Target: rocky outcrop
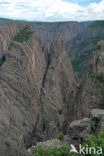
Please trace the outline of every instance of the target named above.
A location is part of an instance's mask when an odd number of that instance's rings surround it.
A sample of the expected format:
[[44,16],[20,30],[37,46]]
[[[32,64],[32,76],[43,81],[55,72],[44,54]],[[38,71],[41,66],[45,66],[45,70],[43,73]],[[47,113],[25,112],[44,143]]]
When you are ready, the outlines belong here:
[[53,148],[57,146],[57,147],[61,147],[61,146],[65,145],[69,147],[70,147],[71,144],[75,145],[77,147],[80,145],[78,144],[83,144],[85,140],[89,135],[93,135],[98,136],[100,132],[103,132],[104,130],[104,110],[100,109],[95,109],[90,112],[90,116],[88,118],[84,118],[80,120],[76,120],[72,122],[71,123],[68,130],[68,135],[65,135],[63,140],[61,141],[56,138],[51,140],[48,140],[44,142],[39,142],[34,146],[32,146],[32,147],[28,149],[28,154],[29,152],[32,156],[35,152],[35,148],[39,146],[43,147],[44,149],[44,147]]
[[44,148],[48,148],[47,147],[51,149],[55,147],[59,147],[58,148],[62,146],[69,146],[70,138],[68,135],[65,135],[62,141],[58,140],[60,139],[54,138],[56,139],[47,140],[43,142],[39,142],[35,145],[37,146],[33,146],[27,150],[30,155],[34,155],[35,153],[35,148],[40,146]]
[[82,144],[89,135],[96,135],[96,136],[100,133],[98,132],[103,132],[104,130],[104,110],[100,109],[95,109],[91,111],[89,118],[85,118],[81,120],[78,120],[74,121],[70,124],[69,131],[70,137],[71,135],[71,140],[72,140],[71,142],[75,144],[75,145]]

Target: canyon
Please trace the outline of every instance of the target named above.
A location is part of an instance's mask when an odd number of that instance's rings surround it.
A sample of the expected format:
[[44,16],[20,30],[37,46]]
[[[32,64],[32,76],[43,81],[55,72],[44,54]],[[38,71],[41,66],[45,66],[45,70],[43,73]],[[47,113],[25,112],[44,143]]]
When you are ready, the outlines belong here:
[[[5,24],[0,24],[0,147],[0,155],[5,156],[22,156],[28,155],[27,149],[37,144],[37,142],[55,138],[62,131],[66,136],[69,132],[71,122],[75,120],[79,120],[90,115],[90,112],[94,109],[104,109],[104,102],[103,98],[104,92],[104,43],[103,36],[104,30],[103,25],[103,21],[96,21],[86,27],[77,22],[47,23],[29,23],[31,24],[16,22],[12,22]],[[82,66],[86,69],[79,71],[80,66]],[[75,68],[75,63],[77,63],[78,69]],[[80,74],[82,78],[77,78]],[[76,59],[80,58],[80,62]],[[86,43],[83,48],[84,43]]]

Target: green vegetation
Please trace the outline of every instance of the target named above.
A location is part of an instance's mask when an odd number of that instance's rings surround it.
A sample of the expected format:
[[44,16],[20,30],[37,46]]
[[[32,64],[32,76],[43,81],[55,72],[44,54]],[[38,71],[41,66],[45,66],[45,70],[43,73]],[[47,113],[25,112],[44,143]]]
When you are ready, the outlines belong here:
[[[18,23],[27,24],[39,24],[43,23],[43,22],[37,21],[33,21],[19,20],[15,20],[4,18],[0,18],[0,24],[14,23]],[[64,22],[53,22],[56,23],[66,23]],[[45,23],[49,23],[50,25],[50,22],[44,22]]]
[[95,47],[97,46],[95,46],[99,40],[100,41],[104,36],[104,33],[103,33],[99,35],[98,35],[95,37],[93,37],[85,41],[80,43],[77,47],[73,47],[69,53],[70,57],[74,57],[73,56],[75,53],[75,58],[76,59],[72,60],[72,62],[74,69],[76,72],[79,78],[80,78],[86,73],[88,69],[88,65],[87,65],[90,54],[91,55],[95,48],[99,49],[98,50],[102,47],[100,46]]
[[57,139],[59,139],[61,141],[65,140],[64,139],[64,134],[62,132],[58,134]]
[[[58,148],[58,147],[51,148],[38,146],[39,147],[35,147],[34,149],[35,153],[34,156],[78,156],[78,154],[71,152],[70,154],[70,148],[66,146],[62,146]],[[98,136],[98,137],[91,135],[86,139],[84,144],[81,146],[85,148],[84,151],[86,151],[86,144],[87,146],[88,147],[94,147],[96,149],[97,147],[101,147],[103,149],[103,153],[102,155],[100,154],[101,156],[104,156],[104,132],[101,132]],[[93,151],[92,154],[79,154],[82,156],[98,156],[99,154],[93,154]],[[87,151],[88,153],[88,150]]]
[[29,28],[30,28],[29,25],[27,25],[21,30],[19,31],[21,32],[19,32],[15,35],[10,43],[9,42],[8,50],[11,50],[15,48],[16,47],[14,42],[13,41],[19,42],[22,43],[27,41],[31,38],[33,33]]
[[[97,137],[93,135],[91,135],[86,139],[84,145],[83,143],[83,147],[86,147],[87,144],[89,148],[90,147],[95,147],[93,148],[101,147],[103,150],[103,154],[100,156],[104,156],[104,132],[99,132],[101,133],[97,136],[99,137]],[[98,156],[98,154],[92,154],[94,153],[90,154],[86,154],[85,156]],[[82,153],[81,156],[84,156]]]
[[57,147],[51,148],[53,149],[48,148],[44,148],[40,146],[38,147],[36,147],[35,150],[35,155],[33,156],[72,156],[72,153],[70,153],[70,148],[66,146],[63,146],[59,148]]
[[100,21],[96,21],[92,23],[92,24],[88,27],[93,29],[94,27],[95,29],[99,27],[102,28],[104,28],[104,20],[98,20]]
[[9,50],[11,50],[15,48],[15,44],[11,41],[9,44],[8,49]]
[[26,26],[21,30],[19,31],[21,32],[19,32],[14,36],[12,40],[18,42],[23,42],[21,43],[28,41],[32,36],[33,32],[29,30],[31,29],[28,28],[30,28],[28,24],[27,26]]
[[84,53],[78,56],[76,56],[76,59],[72,61],[73,66],[78,75],[79,79],[80,78],[87,72],[87,67],[86,63],[87,65],[87,61],[92,51],[93,50],[88,50],[90,51],[87,51]]
[[31,21],[17,20],[7,19],[5,18],[0,18],[0,24],[15,23],[13,22],[17,23],[28,24],[38,23],[42,23],[41,22]]

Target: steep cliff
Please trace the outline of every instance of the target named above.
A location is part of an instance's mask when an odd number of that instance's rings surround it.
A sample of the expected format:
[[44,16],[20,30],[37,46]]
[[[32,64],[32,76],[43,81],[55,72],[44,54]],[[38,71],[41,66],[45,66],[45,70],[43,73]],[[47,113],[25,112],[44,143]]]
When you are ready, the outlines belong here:
[[87,72],[88,68],[88,61],[89,57],[92,53],[96,47],[97,42],[101,40],[104,36],[104,21],[96,21],[94,22],[87,27],[86,28],[84,32],[83,32],[79,38],[75,38],[75,41],[71,48],[70,50],[69,48],[69,54],[71,58],[73,66],[75,70],[79,77],[81,77]]
[[49,46],[56,34],[60,34],[62,36],[62,40],[64,41],[65,48],[68,53],[70,56],[74,69],[78,75],[80,77],[81,77],[87,72],[88,66],[88,59],[89,57],[92,53],[96,46],[97,42],[101,40],[104,35],[104,22],[103,20],[101,21],[97,21],[91,22],[86,28],[83,24],[76,22],[64,22],[46,23],[41,23],[43,22],[37,23],[30,23],[32,26],[35,32],[42,40],[45,44],[49,47]]
[[[14,22],[21,23],[27,23],[32,26],[36,35],[40,37],[44,44],[49,48],[52,41],[56,34],[60,34],[62,36],[62,40],[64,41],[65,48],[69,55],[73,65],[75,71],[79,77],[81,77],[87,72],[88,66],[88,59],[89,57],[92,53],[96,46],[97,42],[101,40],[101,39],[104,35],[104,21],[102,20],[96,21],[90,22],[92,21],[84,22],[61,22],[55,22],[51,23],[47,22],[35,22],[29,21],[31,22],[23,21],[18,21],[18,20]],[[5,19],[0,19],[0,23],[4,23],[13,22],[13,20]]]
[[82,24],[81,24],[77,22],[59,22],[49,23],[45,23],[39,22],[41,23],[34,23],[30,25],[33,27],[33,28],[37,36],[39,36],[45,44],[49,47],[49,46],[56,35],[56,34],[60,34],[62,37],[62,39],[64,42],[66,50],[69,52],[69,48],[72,47],[73,44],[75,39],[80,37],[82,33],[83,33],[85,29]]
[[101,108],[104,109],[104,97],[103,99],[104,93],[104,40],[100,40],[102,41],[99,41],[94,52],[93,53],[90,57],[89,60],[89,68],[88,72],[83,78],[77,87],[73,95],[72,101],[73,105],[73,113],[75,114],[75,118],[78,119],[82,119],[80,118],[88,116],[90,111],[93,109]]
[[[36,120],[38,116],[38,109],[37,102],[39,98],[41,88],[43,79],[45,73],[45,69],[47,65],[47,50],[41,42],[39,38],[34,35],[33,34],[30,38],[26,37],[32,32],[31,28],[28,27],[28,29],[25,25],[15,24],[9,24],[1,28],[0,32],[1,50],[0,49],[1,54],[0,63],[1,63],[0,68],[0,143],[1,146],[0,151],[0,155],[8,155],[12,156],[17,155],[23,155],[23,149],[25,149],[25,142],[28,147],[28,145],[26,139],[30,137],[36,123]],[[20,40],[21,38],[20,36],[23,31],[25,37]]]
[[48,65],[44,79],[42,90],[40,97],[40,102],[39,100],[40,108],[40,123],[42,127],[36,128],[36,132],[39,136],[39,130],[40,132],[40,137],[42,137],[42,133],[45,137],[45,139],[47,138],[54,137],[60,131],[62,131],[63,125],[65,118],[65,113],[67,108],[68,100],[69,95],[72,93],[75,87],[77,80],[77,79],[73,70],[73,68],[71,62],[67,53],[64,49],[63,41],[62,40],[60,36],[61,35],[57,35],[51,45]]
[[22,24],[18,24],[12,23],[0,27],[0,147],[0,155],[4,156],[21,156],[25,155],[26,148],[30,147],[32,143],[36,143],[36,141],[43,140],[56,136],[59,131],[62,131],[63,123],[65,119],[65,113],[67,106],[69,96],[75,87],[77,80],[72,67],[71,62],[67,53],[64,49],[63,41],[62,41],[60,36],[57,35],[52,44],[49,52],[40,40],[33,32],[32,27]]

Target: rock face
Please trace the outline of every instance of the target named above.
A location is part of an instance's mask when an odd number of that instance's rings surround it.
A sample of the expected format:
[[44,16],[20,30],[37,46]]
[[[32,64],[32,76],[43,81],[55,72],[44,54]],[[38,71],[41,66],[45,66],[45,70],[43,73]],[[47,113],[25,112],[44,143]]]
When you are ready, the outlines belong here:
[[76,120],[72,122],[71,123],[68,130],[69,135],[65,135],[63,141],[57,140],[59,139],[54,139],[48,140],[44,142],[39,142],[35,145],[37,146],[32,146],[32,147],[28,149],[28,152],[33,155],[35,151],[35,147],[39,146],[53,148],[56,146],[59,147],[65,145],[69,146],[69,148],[71,144],[75,145],[77,147],[80,145],[78,144],[83,144],[83,143],[85,140],[89,135],[93,135],[98,136],[99,132],[103,132],[104,130],[104,110],[100,109],[94,109],[90,112],[90,116],[88,118],[84,118],[80,120]]
[[[104,62],[103,64],[104,56],[104,42],[103,40],[99,42],[98,43],[96,49],[92,55],[89,60],[89,70],[84,79],[83,79],[81,84],[79,88],[80,88],[80,92],[78,96],[79,96],[78,100],[77,107],[80,113],[80,114],[77,115],[77,119],[78,118],[85,116],[88,116],[89,112],[93,109],[98,108],[104,108],[103,102],[104,88],[103,90],[104,82]],[[78,104],[79,103],[81,104]]]
[[69,22],[43,23],[35,23],[31,24],[36,34],[37,35],[41,38],[44,43],[49,47],[53,39],[56,35],[56,34],[60,34],[62,36],[62,40],[64,41],[65,48],[68,53],[70,56],[74,69],[78,75],[80,77],[81,77],[87,72],[88,66],[88,60],[93,51],[96,47],[97,42],[101,40],[104,35],[104,21],[94,21],[96,22],[91,22],[89,23],[86,28],[83,24],[76,22]]
[[104,21],[96,21],[94,22],[87,27],[86,28],[84,32],[83,32],[79,38],[75,38],[75,39],[74,43],[72,47],[69,51],[69,54],[71,58],[73,66],[75,70],[79,77],[82,77],[87,71],[88,67],[88,63],[89,57],[92,53],[96,47],[97,42],[101,40],[104,35]]
[[22,24],[18,24],[12,23],[0,27],[0,144],[1,146],[0,151],[0,155],[5,156],[21,156],[26,155],[25,151],[26,147],[30,147],[32,143],[32,136],[36,139],[33,139],[34,142],[47,139],[47,137],[52,138],[62,129],[63,123],[65,119],[65,112],[67,107],[68,97],[73,90],[76,84],[76,78],[69,58],[67,53],[64,49],[63,41],[62,41],[60,36],[56,36],[52,44],[49,53],[47,48],[43,45],[39,38],[34,34],[32,28],[26,26]]
[[[22,43],[14,41],[12,41],[13,45],[10,50],[8,50],[9,44],[14,36],[22,29],[24,28],[24,25],[10,24],[1,29],[1,57],[0,61],[3,63],[1,63],[0,72],[0,136],[0,140],[2,144],[0,151],[0,155],[23,155],[21,151],[21,147],[25,147],[24,143],[26,139],[26,137],[30,137],[38,116],[38,109],[37,102],[39,97],[43,79],[45,73],[45,69],[47,65],[47,50],[41,42],[39,38],[33,35],[31,39],[26,42]],[[2,61],[2,56],[5,56],[5,61]],[[9,152],[8,150],[9,147]]]
[[69,52],[69,47],[71,47],[73,42],[74,42],[75,38],[76,38],[80,37],[82,33],[83,33],[85,29],[82,24],[81,24],[77,22],[55,22],[53,23],[35,23],[31,24],[31,25],[35,32],[37,36],[39,36],[45,44],[49,47],[49,46],[53,40],[56,35],[59,34],[62,36],[62,40],[64,41],[65,47]]
[[71,123],[69,121],[81,119],[84,117],[88,117],[92,109],[100,109],[98,108],[104,109],[104,97],[103,99],[104,93],[104,40],[101,40],[97,45],[95,50],[91,56],[90,55],[89,62],[89,69],[87,74],[83,77],[79,83],[77,83],[76,88],[72,94],[70,94],[69,99],[69,104],[67,108],[67,110],[65,122],[65,126],[63,127],[66,127],[65,131],[66,133],[68,129],[68,125]]
[[[103,97],[104,93],[104,39],[98,43],[95,51],[92,55],[89,60],[89,72],[83,78],[79,84],[74,71],[70,59],[67,52],[65,50],[63,41],[60,35],[56,35],[54,39],[51,44],[50,48],[46,48],[45,46],[33,30],[32,27],[22,24],[11,23],[0,27],[0,147],[0,155],[5,156],[23,156],[27,155],[26,148],[28,148],[32,145],[36,145],[37,142],[44,141],[50,139],[55,138],[58,133],[62,131],[66,134],[68,131],[70,122],[77,119],[81,119],[84,117],[88,117],[91,110],[97,108],[104,108],[104,101]],[[89,124],[89,119],[87,118],[82,121],[77,122],[86,128]],[[72,30],[70,33],[74,31],[74,26],[73,21],[71,26]],[[72,40],[68,38],[70,44]],[[79,33],[73,35],[77,36]],[[78,32],[80,31],[78,27]]]
[[85,118],[81,120],[77,120],[72,122],[70,125],[69,129],[69,133],[71,137],[72,142],[76,145],[83,143],[84,140],[85,142],[85,138],[89,136],[90,135],[97,135],[100,133],[98,132],[103,132],[104,130],[104,110],[100,109],[95,109],[91,111],[90,116],[89,118]]
[[[27,23],[32,26],[33,29],[36,35],[40,37],[44,44],[49,48],[53,39],[56,35],[56,34],[60,34],[64,42],[65,48],[68,53],[69,54],[75,71],[80,78],[87,72],[88,66],[88,59],[89,57],[92,53],[96,46],[97,42],[101,40],[104,35],[104,22],[102,19],[101,21],[97,21],[91,22],[93,21],[81,22],[82,23],[76,22],[56,22],[52,23],[42,22],[32,22],[22,21],[18,21],[16,22],[23,23]],[[0,19],[0,23],[3,23],[14,22],[11,20]]]
[[41,125],[42,122],[41,129],[37,127],[36,130],[38,132],[38,136],[40,131],[40,136],[44,135],[46,139],[50,138],[50,133],[51,135],[51,137],[55,137],[60,130],[62,130],[63,125],[65,118],[65,114],[69,98],[68,100],[69,95],[73,92],[73,91],[76,85],[76,82],[77,80],[75,75],[69,58],[67,53],[64,49],[63,41],[59,35],[57,35],[54,40],[51,46],[50,51],[49,60],[46,72],[45,74],[43,86],[40,98],[40,113],[39,120]]

